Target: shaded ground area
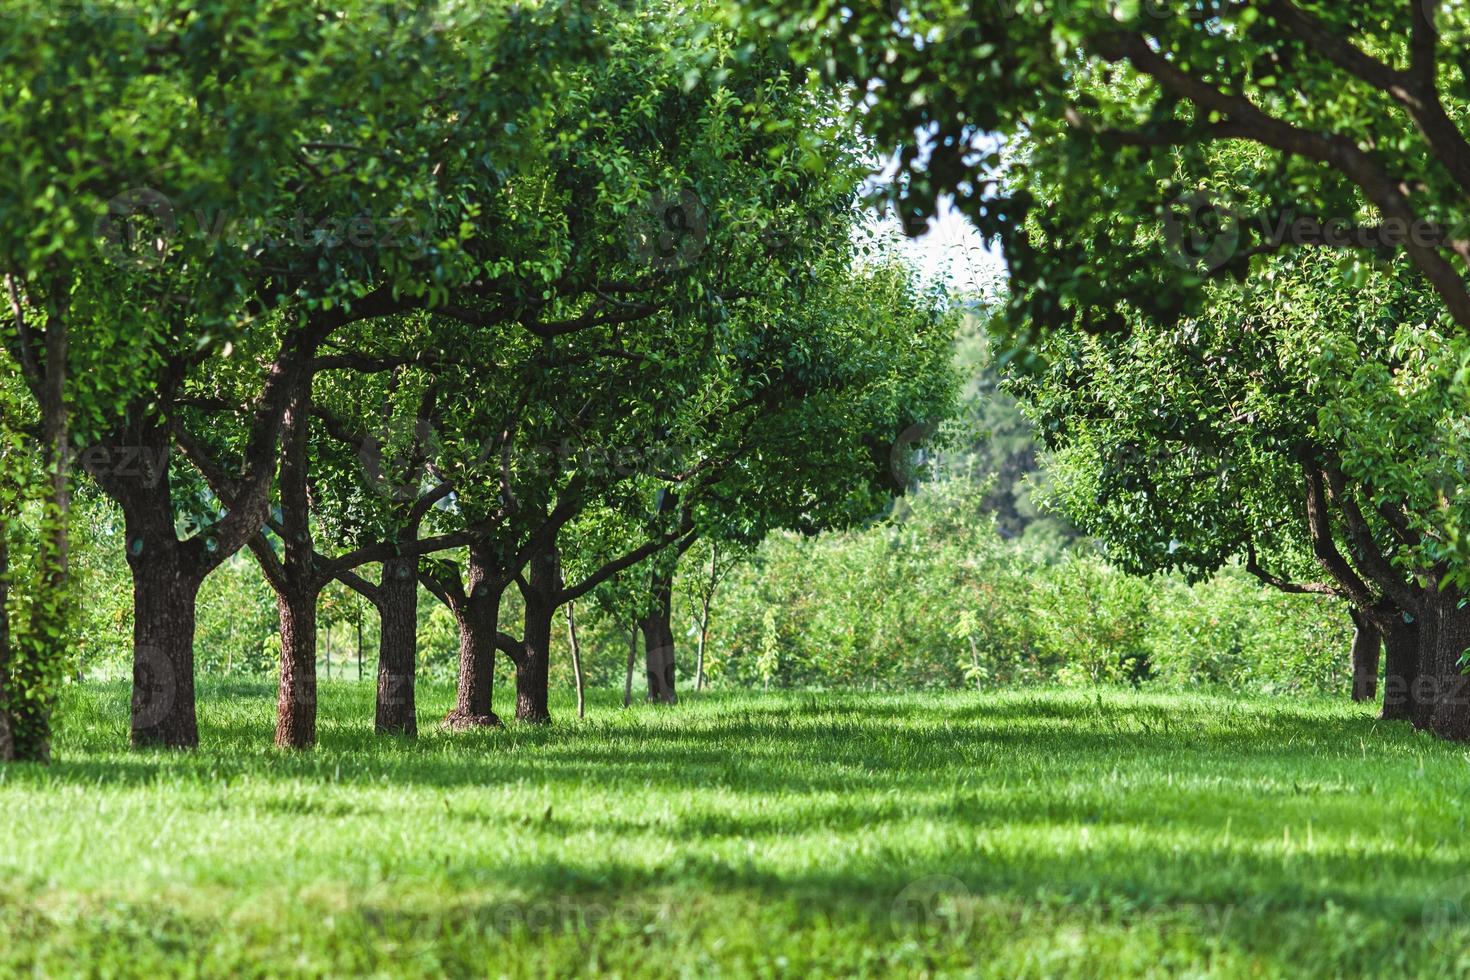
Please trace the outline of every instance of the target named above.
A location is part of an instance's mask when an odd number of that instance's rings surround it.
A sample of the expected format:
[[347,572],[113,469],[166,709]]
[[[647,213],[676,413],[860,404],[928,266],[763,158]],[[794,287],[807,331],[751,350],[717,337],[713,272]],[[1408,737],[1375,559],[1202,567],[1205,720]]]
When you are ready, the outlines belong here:
[[[576,722],[565,702],[553,729],[424,736],[415,743],[373,738],[370,686],[324,684],[322,748],[302,756],[272,750],[269,685],[208,685],[201,694],[202,751],[186,756],[125,749],[127,691],[120,684],[73,691],[53,767],[0,769],[0,972],[68,973],[86,959],[97,973],[564,975],[578,970],[650,975],[969,974],[1019,976],[1209,973],[1223,976],[1446,975],[1470,971],[1470,753],[1380,721],[1348,703],[1085,691],[918,695],[712,693],[670,709],[617,707],[620,692],[594,692],[587,722]],[[449,706],[451,690],[421,691],[421,721],[427,726]]]

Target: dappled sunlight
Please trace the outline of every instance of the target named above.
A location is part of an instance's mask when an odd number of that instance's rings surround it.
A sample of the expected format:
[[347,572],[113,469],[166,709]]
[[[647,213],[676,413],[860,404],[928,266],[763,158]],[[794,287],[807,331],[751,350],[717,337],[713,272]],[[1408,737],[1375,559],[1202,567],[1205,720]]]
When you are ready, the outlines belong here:
[[[1271,962],[1273,944],[1306,930],[1347,970],[1384,963],[1375,929],[1393,927],[1418,946],[1426,880],[1447,881],[1470,871],[1470,845],[1459,831],[1458,801],[1468,763],[1464,750],[1374,721],[1346,703],[1056,689],[900,696],[709,693],[672,710],[646,706],[624,712],[598,691],[587,721],[459,735],[428,733],[412,747],[373,739],[360,720],[362,689],[345,682],[324,687],[322,747],[309,757],[264,748],[257,732],[270,711],[270,689],[235,685],[203,696],[211,747],[186,756],[117,751],[97,730],[120,685],[74,689],[63,760],[48,769],[7,769],[0,798],[10,819],[0,831],[0,870],[30,912],[11,930],[119,908],[147,918],[166,905],[181,934],[222,932],[243,942],[262,913],[250,910],[290,897],[297,926],[313,936],[327,918],[343,936],[371,927],[451,963],[470,937],[509,929],[530,947],[554,956],[616,937],[643,913],[659,922],[649,953],[693,964],[681,939],[776,914],[792,916],[771,941],[794,963],[853,929],[882,964],[953,963],[983,934],[997,963],[1022,963],[1040,942],[1134,946],[1139,928],[1167,924],[1183,963],[1217,950],[1238,962]],[[975,933],[907,946],[888,920],[896,896],[912,882],[935,876],[958,880]],[[338,939],[311,939],[313,962],[339,962]],[[437,685],[422,692],[429,717],[453,692]],[[1311,923],[1328,912],[1352,928],[1339,935]],[[534,907],[548,922],[518,921],[516,910]],[[1366,758],[1360,739],[1372,736],[1379,748]],[[592,917],[596,930],[562,927]]]

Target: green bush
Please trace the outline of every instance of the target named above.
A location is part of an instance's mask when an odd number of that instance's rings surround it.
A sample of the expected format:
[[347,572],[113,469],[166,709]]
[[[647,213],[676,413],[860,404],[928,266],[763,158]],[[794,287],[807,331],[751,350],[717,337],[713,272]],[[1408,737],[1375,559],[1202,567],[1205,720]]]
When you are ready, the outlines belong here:
[[1325,598],[1281,595],[1262,588],[1243,569],[1229,568],[1209,581],[1189,587],[1177,579],[1159,579],[1148,639],[1151,662],[1161,680],[1178,684],[1202,684],[1239,691],[1287,692],[1344,690],[1351,680],[1347,652],[1351,631],[1344,608]]
[[902,513],[863,530],[813,539],[774,535],[723,585],[714,609],[707,669],[713,680],[735,686],[906,688],[981,687],[1042,682],[1091,684],[1117,682],[1275,692],[1345,690],[1350,623],[1341,604],[1314,597],[1285,596],[1265,588],[1239,568],[1228,568],[1209,582],[1192,585],[1173,577],[1142,579],[1122,574],[1095,555],[1078,552],[1057,557],[1027,544],[1004,540],[980,506],[985,487],[960,481],[927,489],[902,505]]

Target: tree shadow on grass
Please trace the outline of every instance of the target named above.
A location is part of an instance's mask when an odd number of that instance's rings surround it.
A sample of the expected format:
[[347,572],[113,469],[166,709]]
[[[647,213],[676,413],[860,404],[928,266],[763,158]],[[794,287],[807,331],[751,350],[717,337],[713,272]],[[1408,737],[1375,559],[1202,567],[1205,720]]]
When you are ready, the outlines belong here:
[[[911,883],[936,876],[955,880],[993,929],[1021,914],[1051,914],[1060,930],[1095,917],[1127,924],[1174,918],[1224,944],[1276,964],[1285,920],[1305,935],[1315,917],[1347,914],[1388,927],[1407,944],[1422,943],[1425,889],[1470,871],[1453,845],[1436,850],[1432,820],[1415,829],[1422,846],[1398,849],[1396,799],[1373,788],[1409,750],[1429,761],[1438,780],[1458,778],[1464,749],[1428,741],[1368,717],[1246,710],[1224,720],[1203,707],[1171,712],[1154,705],[1007,695],[940,716],[836,697],[830,706],[803,699],[767,710],[626,716],[609,723],[448,735],[429,732],[417,742],[378,739],[338,713],[323,717],[323,748],[302,755],[264,748],[261,722],[269,703],[206,714],[205,749],[197,753],[125,752],[63,757],[51,767],[9,768],[0,795],[16,786],[131,786],[169,780],[209,788],[248,778],[255,785],[251,805],[268,815],[336,820],[351,817],[412,819],[412,811],[361,800],[300,798],[301,782],[414,788],[431,801],[443,795],[450,819],[485,826],[484,841],[525,836],[562,841],[593,831],[618,840],[675,843],[661,868],[609,854],[577,860],[517,859],[513,846],[451,854],[442,873],[452,885],[496,887],[520,901],[651,902],[669,896],[723,895],[746,907],[795,909],[786,931],[844,921],[886,943],[903,940],[892,913]],[[546,787],[553,802],[575,794],[627,792],[680,803],[657,812],[589,808],[540,812],[544,799],[519,797],[502,811],[456,810],[453,793],[518,782]],[[363,929],[439,929],[456,916],[490,929],[507,903],[469,903],[446,910],[363,909]],[[809,838],[856,842],[883,826],[894,829],[825,867],[779,870],[767,851]],[[1288,847],[1292,827],[1310,836],[1313,822],[1337,835],[1319,850]],[[1381,967],[1378,949],[1365,947],[1340,964],[1339,973]],[[769,804],[734,813],[719,808],[730,793]],[[208,809],[207,794],[182,794],[178,806]],[[1342,828],[1361,828],[1346,845]]]
[[668,725],[665,715],[625,720],[610,728],[511,726],[508,730],[446,734],[427,724],[418,741],[376,736],[356,722],[331,715],[322,718],[318,750],[300,754],[276,752],[250,712],[205,713],[202,750],[186,753],[101,747],[90,737],[29,778],[25,766],[12,769],[13,780],[127,785],[173,776],[214,781],[264,772],[273,775],[353,781],[386,777],[404,784],[450,789],[524,778],[564,783],[635,779],[666,789],[696,789],[716,785],[759,793],[859,791],[893,785],[945,785],[993,761],[1023,761],[1033,769],[1066,772],[1091,769],[1107,772],[1126,762],[1162,759],[1215,772],[1261,764],[1278,769],[1359,759],[1366,743],[1447,757],[1463,755],[1463,748],[1422,738],[1369,717],[1255,716],[1239,726],[1223,726],[1207,717],[1171,717],[1147,710],[1100,713],[1086,705],[1004,701],[937,719],[877,711],[878,706],[840,706],[840,712],[795,710],[788,715],[707,714]]

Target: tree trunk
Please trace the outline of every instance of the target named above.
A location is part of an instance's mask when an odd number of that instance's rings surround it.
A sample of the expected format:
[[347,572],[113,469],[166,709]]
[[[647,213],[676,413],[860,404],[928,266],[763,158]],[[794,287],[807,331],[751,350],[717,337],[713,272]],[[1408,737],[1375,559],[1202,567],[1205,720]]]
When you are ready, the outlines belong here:
[[1438,592],[1431,588],[1423,591],[1422,607],[1417,620],[1417,665],[1409,691],[1410,720],[1415,730],[1426,730],[1430,728],[1438,696],[1440,683],[1438,642],[1443,601]]
[[702,690],[705,681],[704,666],[709,630],[711,602],[709,596],[701,598],[701,614],[697,644],[694,689],[697,692]]
[[1418,624],[1418,670],[1410,689],[1410,719],[1417,730],[1429,730],[1444,738],[1461,741],[1470,739],[1470,683],[1461,672],[1460,659],[1470,645],[1470,609],[1460,609],[1461,596],[1453,590],[1437,590],[1425,589]]
[[525,610],[523,643],[520,662],[516,666],[516,716],[519,721],[538,724],[551,722],[548,701],[550,647],[552,625],[556,608],[556,595],[560,587],[559,555],[554,547],[531,558],[528,587],[525,591]]
[[632,692],[632,684],[637,656],[637,648],[638,628],[636,624],[629,632],[629,645],[626,665],[625,684],[623,707],[628,708],[631,704]]
[[417,558],[406,558],[383,562],[377,609],[380,615],[380,646],[375,729],[378,733],[417,736],[415,693],[417,610]]
[[[294,398],[284,416],[278,479],[284,554],[276,573],[266,572],[277,592],[281,659],[275,744],[281,748],[308,749],[316,744],[317,683],[316,670],[318,599],[327,582],[316,573],[315,550],[311,532],[310,499],[308,487],[310,395],[309,388]],[[271,558],[269,545],[262,536],[251,546]]]
[[40,401],[44,459],[50,491],[42,509],[36,560],[39,570],[39,587],[30,598],[27,628],[22,635],[19,652],[12,650],[10,681],[17,695],[9,709],[9,740],[11,754],[18,761],[49,762],[51,754],[51,702],[70,641],[73,602],[69,592],[70,433],[65,397],[67,385],[68,334],[66,314],[48,316],[44,340],[45,362]]
[[502,588],[485,581],[476,581],[472,566],[471,583],[468,595],[455,602],[453,610],[459,634],[459,666],[456,705],[445,718],[445,725],[455,730],[483,727],[499,727],[502,723],[493,710],[493,690]]
[[131,711],[132,744],[139,747],[197,748],[198,744],[193,645],[199,577],[188,569],[172,530],[147,537],[130,533],[128,548],[134,588],[134,660]]
[[1418,677],[1420,652],[1419,625],[1417,621],[1406,622],[1401,615],[1384,634],[1385,659],[1384,680],[1384,697],[1381,717],[1385,720],[1411,721],[1414,716],[1414,692]]
[[1355,627],[1351,647],[1351,657],[1353,677],[1352,698],[1355,702],[1372,701],[1376,696],[1382,638],[1378,628],[1367,617],[1356,610],[1350,610]]
[[573,668],[577,710],[577,716],[580,720],[585,717],[585,688],[574,611],[574,603],[568,603],[566,607],[566,615],[568,627],[568,636]]
[[355,622],[356,634],[356,647],[357,679],[359,683],[363,680],[363,642],[362,619],[362,601],[360,597],[354,597]]
[[14,757],[14,749],[9,721],[8,688],[10,684],[11,656],[11,642],[9,612],[9,521],[0,521],[0,762],[12,761]]
[[666,575],[656,575],[652,586],[654,609],[640,622],[645,644],[645,656],[648,691],[647,699],[650,703],[677,704],[675,684],[675,640],[671,624],[672,570]]
[[1434,678],[1434,702],[1429,727],[1439,737],[1456,741],[1470,741],[1470,679],[1464,675],[1461,659],[1470,647],[1470,609],[1460,607],[1461,597],[1457,592],[1442,593],[1439,603],[1433,664]]
[[647,701],[651,703],[666,704],[677,704],[677,695],[675,687],[675,646],[673,633],[669,621],[660,610],[642,620],[641,626],[645,643],[645,661],[648,689]]
[[289,592],[278,592],[281,652],[275,744],[281,748],[305,749],[316,745],[317,679],[316,675],[317,629],[317,590],[308,588]]

